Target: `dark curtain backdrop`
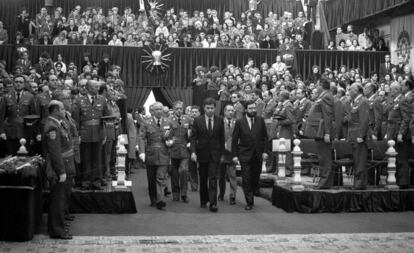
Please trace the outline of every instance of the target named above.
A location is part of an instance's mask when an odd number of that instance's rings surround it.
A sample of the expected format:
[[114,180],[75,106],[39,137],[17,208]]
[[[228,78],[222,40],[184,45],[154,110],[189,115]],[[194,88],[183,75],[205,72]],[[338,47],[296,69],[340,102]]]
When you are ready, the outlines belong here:
[[160,88],[160,91],[167,101],[169,105],[172,105],[174,101],[180,100],[184,102],[184,106],[187,106],[192,105],[192,98],[193,92],[192,88],[176,88],[166,87],[164,88]]
[[139,87],[127,87],[125,90],[127,97],[127,108],[136,108],[139,106],[143,106],[149,95],[151,91],[151,88]]
[[318,51],[310,50],[297,50],[295,53],[297,73],[301,74],[304,78],[304,80],[307,79],[312,70],[310,69],[314,65],[318,65],[322,71],[327,67],[330,67],[332,69],[339,69],[341,65],[345,65],[350,68],[360,68],[362,72],[363,76],[369,76],[372,71],[378,72],[380,63],[384,62],[385,56],[388,52],[361,52],[339,51],[332,51],[322,50]]
[[397,6],[403,4],[410,2],[412,0],[347,0],[331,0],[326,2],[325,7],[326,19],[330,30],[336,27],[341,26],[350,22],[364,18],[381,12],[386,10]]

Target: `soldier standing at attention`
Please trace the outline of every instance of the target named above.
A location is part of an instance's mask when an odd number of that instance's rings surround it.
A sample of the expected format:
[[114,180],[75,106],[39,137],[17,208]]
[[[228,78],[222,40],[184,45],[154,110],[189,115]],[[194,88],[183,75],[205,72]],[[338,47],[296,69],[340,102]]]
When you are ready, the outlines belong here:
[[81,139],[81,143],[80,147],[81,153],[81,165],[80,176],[82,183],[82,188],[85,189],[102,190],[102,186],[106,186],[107,184],[103,178],[101,164],[102,144],[105,143],[105,136],[101,122],[101,118],[110,114],[107,106],[106,99],[102,96],[98,94],[99,86],[99,82],[90,79],[87,83],[87,94],[84,96],[79,96],[74,100],[73,117],[77,123]]
[[62,124],[65,117],[65,109],[62,103],[53,99],[48,106],[49,116],[46,122],[43,134],[46,146],[47,161],[47,172],[51,187],[49,212],[48,219],[48,229],[51,238],[62,239],[73,239],[66,228],[65,230],[65,207],[68,201],[68,191],[71,191],[73,177],[75,173],[75,167],[73,157],[73,151],[70,131],[65,124]]
[[181,200],[185,203],[188,203],[187,193],[189,172],[189,162],[190,154],[187,145],[189,142],[189,128],[191,120],[189,116],[183,114],[183,101],[176,101],[173,105],[173,116],[171,117],[172,129],[172,135],[173,143],[170,149],[171,159],[172,164],[171,169],[171,184],[173,197],[173,201],[179,201],[181,196]]
[[332,152],[331,141],[333,126],[332,127],[334,108],[334,98],[330,91],[330,84],[328,80],[322,78],[317,87],[317,92],[318,96],[312,105],[309,111],[304,131],[304,136],[310,138],[314,138],[317,146],[318,155],[320,167],[320,180],[317,189],[328,189],[333,186],[332,159]]
[[355,177],[353,189],[357,190],[365,190],[368,182],[367,167],[368,148],[367,144],[369,125],[369,103],[367,98],[363,96],[363,87],[357,83],[351,85],[349,92],[352,100],[351,105],[351,110],[345,120],[348,124],[348,132],[347,141],[351,142],[353,151]]
[[163,113],[163,106],[160,102],[156,102],[150,107],[152,115],[150,119],[146,120],[140,128],[138,136],[139,158],[146,164],[149,193],[151,204],[151,206],[156,206],[160,211],[167,205],[164,201],[164,190],[166,186],[168,173],[168,167],[170,163],[170,159],[166,142],[169,140],[171,131],[171,122],[167,119],[162,117]]
[[23,90],[25,81],[23,76],[14,76],[14,91],[10,91],[6,96],[6,104],[7,108],[6,110],[5,131],[7,142],[7,148],[8,154],[14,155],[17,151],[20,145],[19,140],[24,137],[24,116],[30,115],[35,113],[34,96],[29,92]]

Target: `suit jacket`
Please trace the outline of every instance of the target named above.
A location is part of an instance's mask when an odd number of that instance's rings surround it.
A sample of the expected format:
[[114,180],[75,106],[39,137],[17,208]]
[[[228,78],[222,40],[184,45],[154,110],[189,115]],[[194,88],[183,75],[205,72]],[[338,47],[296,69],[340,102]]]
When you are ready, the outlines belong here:
[[334,134],[333,138],[340,139],[344,138],[343,133],[344,118],[345,114],[345,109],[343,104],[342,101],[337,98],[334,98],[334,117],[335,121],[334,128]]
[[347,140],[352,142],[356,142],[358,137],[366,140],[368,135],[369,119],[370,118],[366,116],[369,114],[369,104],[367,98],[361,96],[354,100],[351,104],[351,110],[347,119],[349,128],[348,129],[348,133]]
[[191,152],[196,153],[198,162],[202,163],[215,162],[220,162],[220,159],[223,153],[225,144],[223,119],[220,117],[214,114],[213,131],[208,131],[206,123],[205,115],[201,115],[200,117],[194,119],[193,125],[192,127],[190,141],[191,139]]
[[145,153],[146,158],[145,164],[153,166],[170,165],[170,158],[167,146],[166,147],[165,141],[170,139],[172,126],[170,120],[166,118],[161,118],[160,123],[160,127],[158,127],[157,122],[153,117],[147,119],[144,123],[140,128],[138,136],[139,154]]
[[304,136],[311,138],[315,138],[319,139],[323,138],[326,133],[332,136],[333,131],[333,127],[332,123],[334,118],[334,99],[330,91],[324,90],[320,95],[317,100],[313,103],[311,107],[307,118],[305,127],[304,132]]
[[259,161],[261,161],[263,153],[268,153],[268,138],[265,123],[263,118],[258,116],[255,117],[255,123],[251,130],[246,116],[236,121],[236,122],[232,136],[232,157],[238,157],[240,162],[246,163],[252,160],[253,156],[256,156]]
[[384,75],[388,73],[389,75],[391,72],[391,70],[393,66],[393,65],[390,61],[389,66],[389,67],[387,70],[386,65],[385,63],[381,63],[380,66],[380,68],[379,73],[380,77],[384,77]]

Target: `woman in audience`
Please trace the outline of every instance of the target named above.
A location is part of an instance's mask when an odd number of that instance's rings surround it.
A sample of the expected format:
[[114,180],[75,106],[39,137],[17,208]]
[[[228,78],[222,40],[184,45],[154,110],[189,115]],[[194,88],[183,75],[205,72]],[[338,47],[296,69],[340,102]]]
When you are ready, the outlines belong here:
[[119,39],[117,34],[115,32],[112,36],[112,38],[108,43],[108,45],[113,46],[123,46],[123,44],[121,40]]

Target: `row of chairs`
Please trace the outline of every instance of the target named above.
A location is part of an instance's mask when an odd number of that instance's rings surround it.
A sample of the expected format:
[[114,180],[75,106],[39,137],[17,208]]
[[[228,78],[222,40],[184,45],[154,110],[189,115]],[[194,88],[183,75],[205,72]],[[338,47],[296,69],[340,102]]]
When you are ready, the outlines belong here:
[[[388,140],[381,140],[377,141],[371,140],[367,142],[369,151],[367,162],[368,173],[373,176],[373,184],[376,185],[378,180],[380,169],[387,167],[387,159],[386,152],[388,148]],[[338,185],[341,180],[342,172],[342,168],[346,168],[349,176],[353,175],[353,158],[352,145],[350,142],[343,140],[337,140],[332,142],[333,158],[333,166],[338,169],[336,172],[338,176]],[[313,179],[314,183],[319,174],[318,156],[315,152],[317,148],[315,140],[311,139],[301,139],[300,147],[303,153],[302,160],[302,166],[306,166],[312,168]],[[414,153],[408,157],[410,157],[409,164],[414,164]],[[411,173],[411,167],[410,169],[410,175]]]

